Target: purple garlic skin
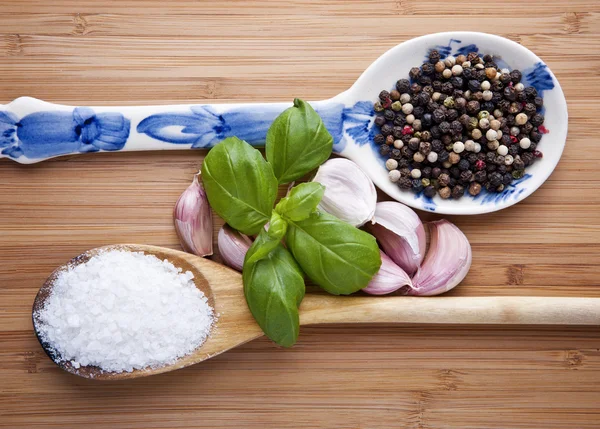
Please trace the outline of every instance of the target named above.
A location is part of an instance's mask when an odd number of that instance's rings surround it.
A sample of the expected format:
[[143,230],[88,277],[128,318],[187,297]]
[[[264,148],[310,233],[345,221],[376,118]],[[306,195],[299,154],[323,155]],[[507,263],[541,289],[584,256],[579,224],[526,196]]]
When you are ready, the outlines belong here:
[[175,228],[181,245],[184,251],[190,253],[200,256],[207,256],[213,254],[213,243],[212,236],[213,224],[212,220],[211,209],[203,187],[198,180],[199,174],[196,174],[192,182],[179,198],[175,206],[173,214]]
[[396,291],[404,287],[410,288],[413,286],[410,278],[403,269],[398,266],[382,251],[380,252],[382,263],[378,272],[366,287],[361,290],[364,292],[373,295],[385,295]]
[[472,262],[472,251],[468,239],[460,229],[446,219],[428,223],[431,238],[429,250],[424,262],[413,278],[413,287],[405,291],[407,295],[421,296],[431,296],[441,294],[450,290],[459,284],[466,277]]
[[224,263],[230,267],[242,273],[245,256],[252,243],[252,239],[236,230],[232,229],[229,225],[225,224],[220,228],[218,235],[218,248]]
[[424,258],[426,247],[426,236],[424,226],[416,213],[408,207],[398,202],[387,201],[377,203],[374,216],[371,224],[367,224],[367,230],[375,236],[384,252],[391,258],[393,262],[401,268],[410,276],[415,275]]

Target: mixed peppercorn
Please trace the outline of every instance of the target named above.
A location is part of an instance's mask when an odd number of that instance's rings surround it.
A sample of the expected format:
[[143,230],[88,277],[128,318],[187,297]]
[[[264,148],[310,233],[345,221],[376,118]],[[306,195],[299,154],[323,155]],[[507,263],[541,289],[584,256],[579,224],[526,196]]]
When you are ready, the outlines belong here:
[[436,49],[429,53],[429,61],[410,70],[408,79],[399,79],[393,91],[382,90],[374,107],[376,114],[374,122],[379,132],[374,138],[380,149],[380,153],[385,157],[390,180],[403,189],[423,192],[428,198],[439,194],[441,198],[461,198],[466,191],[476,197],[483,188],[492,192],[501,192],[514,180],[523,177],[525,168],[543,155],[536,148],[546,130],[543,125],[544,117],[540,112],[544,102],[534,87],[524,87],[520,70],[500,69],[490,55],[479,56],[476,52],[442,59]]

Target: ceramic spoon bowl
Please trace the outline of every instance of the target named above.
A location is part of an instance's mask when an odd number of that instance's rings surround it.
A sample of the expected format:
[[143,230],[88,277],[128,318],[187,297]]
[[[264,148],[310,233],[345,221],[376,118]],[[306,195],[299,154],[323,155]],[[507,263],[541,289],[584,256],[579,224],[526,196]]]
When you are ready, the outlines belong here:
[[[334,152],[359,164],[379,188],[391,197],[414,208],[446,214],[478,214],[499,210],[521,201],[535,191],[550,175],[560,159],[566,140],[568,116],[565,98],[558,82],[547,66],[534,54],[523,46],[502,37],[476,32],[453,32],[433,34],[413,39],[400,44],[383,54],[362,74],[350,89],[328,100],[311,102],[334,138]],[[474,198],[469,196],[456,200],[443,200],[437,196],[432,199],[401,190],[389,181],[382,157],[373,141],[373,105],[382,89],[392,89],[398,79],[408,77],[409,68],[422,64],[430,49],[439,49],[442,57],[475,51],[495,55],[500,66],[522,70],[524,83],[535,87],[544,100],[547,133],[538,146],[545,156],[527,169],[527,174],[500,193],[483,193]],[[129,151],[210,148],[225,138],[234,135],[257,147],[263,145],[269,125],[290,103],[223,104],[217,105],[204,104],[133,107],[76,107],[52,104],[24,96],[0,108],[0,157],[7,157],[21,163],[32,163],[62,155],[103,151]]]

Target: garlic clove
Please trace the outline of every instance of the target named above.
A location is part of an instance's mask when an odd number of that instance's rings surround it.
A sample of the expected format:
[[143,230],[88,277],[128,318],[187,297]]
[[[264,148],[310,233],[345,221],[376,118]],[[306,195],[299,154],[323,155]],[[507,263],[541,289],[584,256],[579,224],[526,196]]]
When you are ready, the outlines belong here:
[[407,206],[396,202],[387,201],[377,203],[372,223],[366,225],[366,229],[377,238],[383,250],[392,260],[396,264],[411,276],[417,271],[425,255],[426,245],[426,236],[424,227],[417,214]]
[[217,243],[220,254],[225,264],[234,269],[241,272],[243,268],[244,260],[246,254],[253,242],[251,238],[230,227],[229,225],[224,224],[219,231]]
[[324,196],[318,206],[320,210],[335,216],[344,221],[358,227],[371,220],[374,215],[377,197],[375,186],[371,180],[358,165],[351,161],[343,158],[332,158],[320,166],[313,180],[325,186]]
[[186,252],[201,256],[213,255],[213,249],[212,230],[213,226],[210,206],[203,187],[198,180],[199,172],[194,177],[192,184],[182,193],[177,202],[174,209],[174,222],[176,231],[182,247]]
[[406,291],[406,295],[425,296],[437,295],[449,291],[461,282],[467,274],[470,268],[472,260],[472,254],[471,247],[467,238],[459,228],[447,220],[440,220],[428,224],[431,237],[429,250],[424,262],[421,267],[413,278],[413,288]]
[[374,295],[381,295],[388,294],[404,287],[412,288],[412,283],[410,277],[398,266],[382,251],[380,251],[382,263],[378,272],[372,279],[366,288],[361,289],[366,293]]

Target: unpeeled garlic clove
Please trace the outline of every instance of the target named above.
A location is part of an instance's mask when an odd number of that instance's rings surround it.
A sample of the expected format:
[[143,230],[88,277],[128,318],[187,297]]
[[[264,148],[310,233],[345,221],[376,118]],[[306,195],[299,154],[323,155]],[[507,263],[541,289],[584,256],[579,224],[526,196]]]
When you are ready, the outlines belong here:
[[229,225],[225,224],[220,228],[218,235],[218,249],[225,264],[234,269],[241,272],[243,268],[245,255],[252,244],[252,239],[236,230],[232,229]]
[[417,271],[424,257],[426,248],[426,234],[422,223],[417,214],[405,205],[395,202],[387,201],[377,203],[372,223],[366,225],[369,232],[376,237],[384,251],[392,260],[396,264],[411,276]]
[[375,186],[371,180],[358,165],[351,161],[343,158],[332,158],[320,166],[313,180],[325,186],[324,196],[318,206],[319,209],[357,227],[362,225],[371,220],[374,215],[377,197]]
[[452,289],[462,281],[469,271],[472,260],[472,254],[471,247],[467,238],[458,227],[446,220],[440,220],[428,224],[430,231],[430,245],[428,253],[421,267],[413,278],[413,287],[406,292],[407,295],[426,296],[438,295]]
[[174,209],[174,222],[176,231],[182,247],[186,252],[201,256],[213,255],[213,249],[212,230],[213,226],[210,206],[203,187],[198,180],[199,172],[194,177],[192,184],[182,193],[177,202]]
[[367,293],[374,295],[382,295],[391,293],[403,287],[412,288],[412,283],[410,278],[403,269],[398,266],[382,251],[380,251],[382,263],[378,272],[372,279],[365,289],[361,290]]

